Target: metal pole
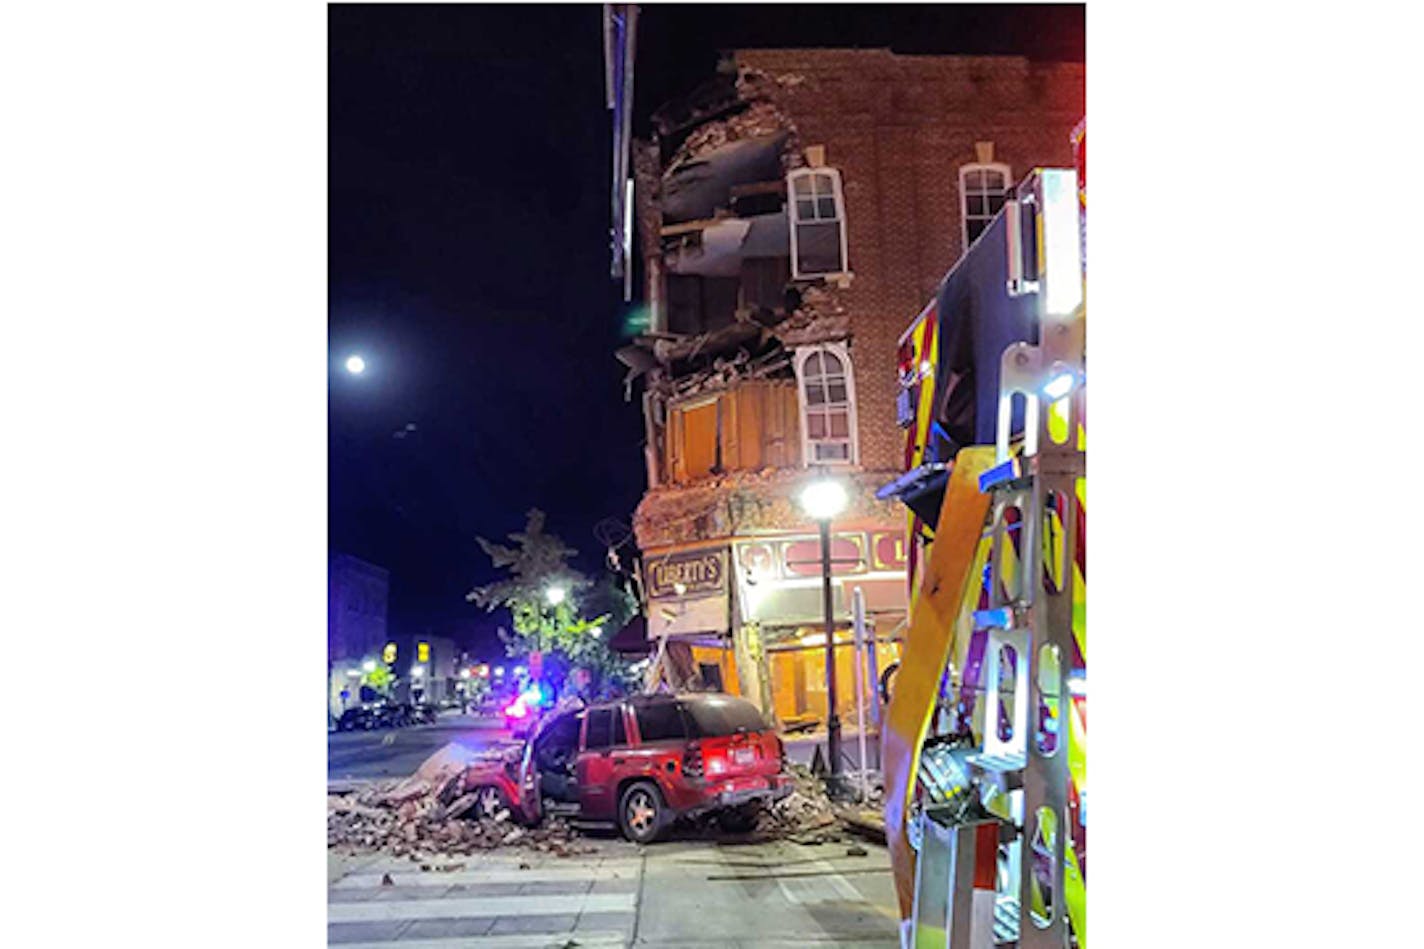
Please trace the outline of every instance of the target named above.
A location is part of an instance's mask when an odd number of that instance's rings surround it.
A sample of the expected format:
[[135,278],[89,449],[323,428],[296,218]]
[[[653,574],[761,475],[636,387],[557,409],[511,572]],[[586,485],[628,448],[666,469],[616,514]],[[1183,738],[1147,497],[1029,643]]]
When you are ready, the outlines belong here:
[[877,737],[877,768],[881,759],[881,755],[878,743],[882,725],[883,710],[879,684],[880,680],[880,672],[878,662],[878,638],[874,627],[869,630],[868,655],[868,680],[871,698],[872,721]]
[[853,589],[853,612],[855,679],[858,723],[858,741],[861,795],[862,802],[869,798],[866,733],[866,697],[863,650],[865,646],[865,606],[862,588],[858,586]]
[[831,568],[831,543],[829,518],[819,521],[823,580],[823,601],[826,644],[825,653],[828,711],[827,723],[828,731],[828,752],[830,760],[830,774],[828,785],[832,795],[840,792],[842,780],[841,743],[840,721],[837,710],[837,687],[834,648],[834,622]]

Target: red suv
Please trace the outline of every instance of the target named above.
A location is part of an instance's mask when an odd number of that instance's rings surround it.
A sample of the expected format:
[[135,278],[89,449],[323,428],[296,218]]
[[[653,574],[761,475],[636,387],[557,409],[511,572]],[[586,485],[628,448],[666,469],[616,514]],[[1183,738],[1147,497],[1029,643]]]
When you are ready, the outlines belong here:
[[720,692],[692,694],[639,696],[555,715],[542,723],[518,760],[472,767],[464,776],[462,790],[479,794],[478,807],[487,816],[506,806],[520,819],[532,823],[541,819],[547,801],[551,812],[586,820],[616,822],[627,839],[644,844],[655,839],[675,819],[714,812],[721,826],[732,831],[750,830],[763,807],[791,792],[791,779],[782,773],[783,745],[752,703]]

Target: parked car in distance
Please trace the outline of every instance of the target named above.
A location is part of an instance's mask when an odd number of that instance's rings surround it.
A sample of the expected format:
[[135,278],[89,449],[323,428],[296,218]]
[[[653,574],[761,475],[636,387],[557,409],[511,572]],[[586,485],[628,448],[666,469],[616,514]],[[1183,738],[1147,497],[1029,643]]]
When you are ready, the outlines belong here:
[[375,727],[375,719],[369,708],[361,706],[345,709],[337,720],[336,727],[338,731],[368,730]]
[[751,702],[721,693],[638,696],[550,716],[538,725],[521,758],[479,765],[464,773],[462,792],[477,794],[477,809],[488,816],[506,807],[519,819],[532,824],[542,818],[546,799],[562,814],[584,820],[615,822],[627,839],[644,844],[656,839],[675,819],[713,814],[724,829],[736,832],[751,830],[761,809],[791,792],[791,778],[783,772],[784,750],[778,737]]

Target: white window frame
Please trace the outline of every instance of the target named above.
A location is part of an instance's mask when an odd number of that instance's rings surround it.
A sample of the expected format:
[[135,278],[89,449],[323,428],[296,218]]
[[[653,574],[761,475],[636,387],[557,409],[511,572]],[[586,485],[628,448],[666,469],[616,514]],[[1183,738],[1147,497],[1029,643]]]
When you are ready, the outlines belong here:
[[[798,347],[795,351],[795,367],[797,383],[803,467],[836,466],[857,466],[859,462],[859,441],[854,371],[848,348],[843,342],[829,342],[805,347]],[[849,451],[846,459],[816,459],[812,449],[813,441],[810,437],[807,416],[809,403],[807,396],[805,366],[811,356],[823,352],[828,353],[838,358],[844,367],[846,389]]]
[[[1010,166],[1004,163],[992,162],[985,163],[973,162],[960,167],[958,180],[962,247],[965,253],[971,245],[968,233],[970,217],[968,209],[968,200],[969,195],[966,184],[969,172],[978,171],[991,171],[1003,174],[1006,201],[1014,184]],[[990,215],[986,218],[976,215],[976,219],[984,219],[986,228],[995,215]]]
[[[791,260],[791,274],[793,280],[807,280],[816,278],[845,276],[849,274],[847,227],[842,179],[838,168],[823,167],[805,167],[792,170],[786,176],[787,195],[786,199],[790,236]],[[836,214],[835,218],[809,218],[807,223],[835,220],[839,225],[841,270],[811,273],[801,273],[798,264],[799,259],[797,233],[797,226],[800,221],[797,206],[795,183],[798,179],[811,177],[818,175],[831,177]]]

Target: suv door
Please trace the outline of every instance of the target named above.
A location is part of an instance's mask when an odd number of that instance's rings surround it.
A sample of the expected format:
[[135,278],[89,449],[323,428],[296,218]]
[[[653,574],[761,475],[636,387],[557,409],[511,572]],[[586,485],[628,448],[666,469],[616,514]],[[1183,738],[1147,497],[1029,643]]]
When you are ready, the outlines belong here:
[[614,752],[626,750],[627,740],[623,708],[621,704],[589,709],[584,715],[584,725],[582,749],[577,760],[577,775],[581,814],[590,818],[603,819],[611,818],[615,811],[615,769],[621,761],[615,759]]
[[579,719],[574,713],[564,713],[538,732],[532,744],[533,782],[538,790],[538,798],[549,798],[562,802],[572,802],[578,800],[577,785],[574,777],[576,759],[579,747]]

